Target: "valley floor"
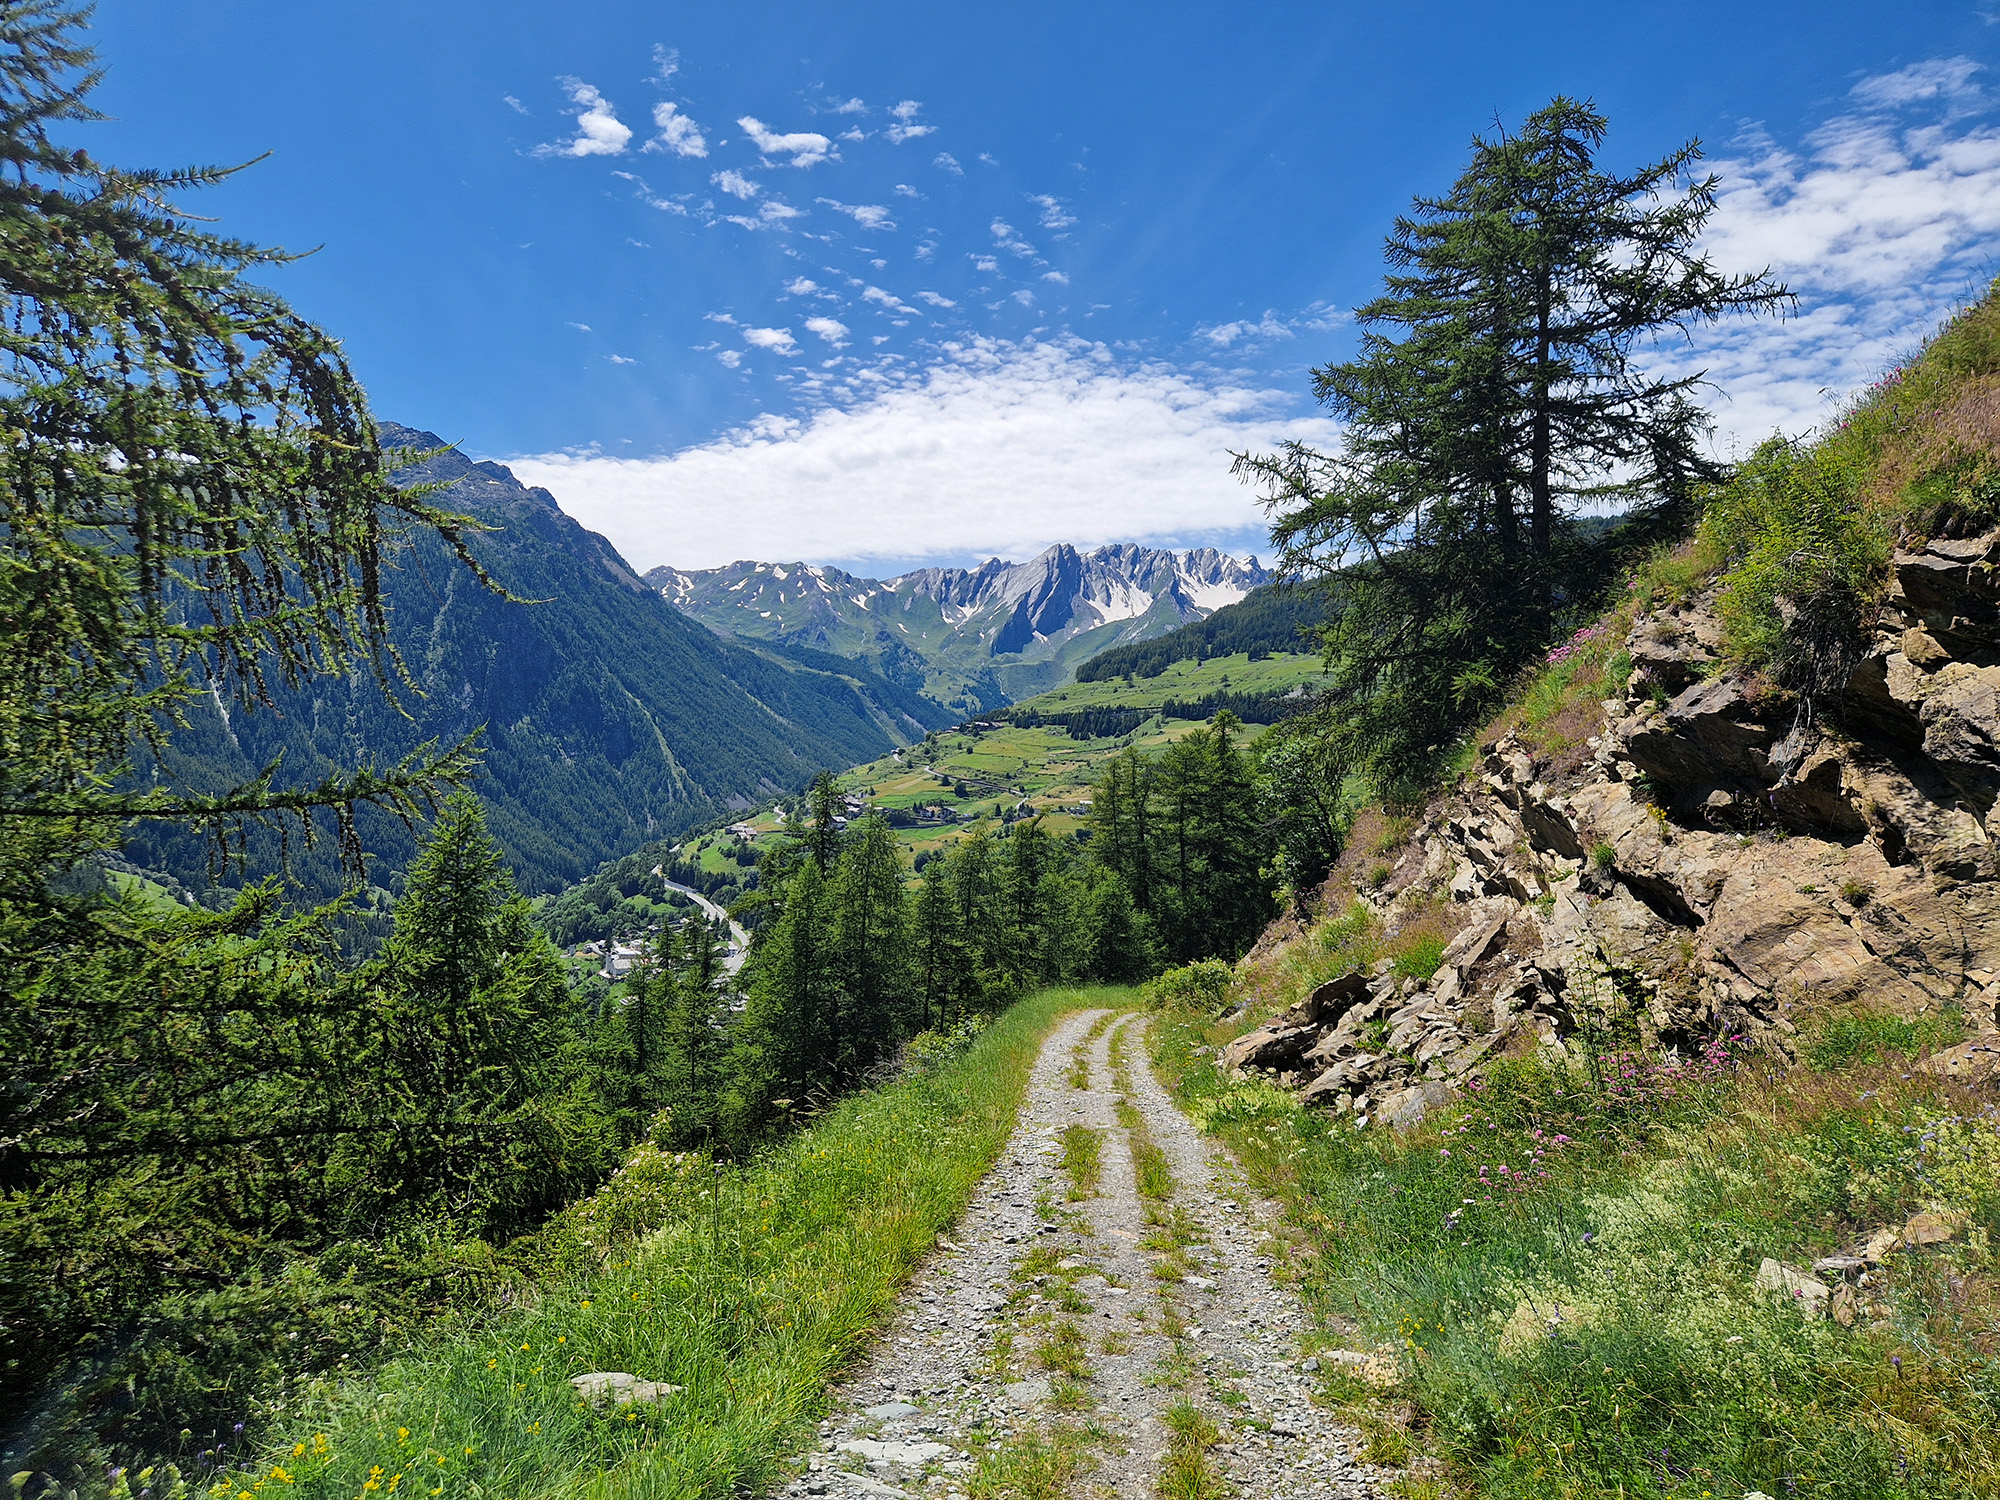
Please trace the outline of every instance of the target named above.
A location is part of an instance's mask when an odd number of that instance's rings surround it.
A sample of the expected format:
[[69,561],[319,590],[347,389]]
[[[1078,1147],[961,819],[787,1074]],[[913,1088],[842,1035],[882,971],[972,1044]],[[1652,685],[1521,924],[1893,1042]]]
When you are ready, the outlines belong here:
[[1356,1462],[1357,1437],[1311,1400],[1314,1362],[1297,1342],[1310,1323],[1296,1294],[1272,1276],[1283,1249],[1268,1231],[1276,1206],[1252,1199],[1233,1163],[1220,1155],[1162,1090],[1145,1059],[1145,1017],[1095,1008],[1063,1017],[1042,1049],[1011,1143],[954,1232],[906,1289],[870,1358],[838,1392],[809,1466],[780,1492],[787,1497],[928,1495],[950,1500],[1092,1494],[1196,1500],[1228,1491],[1247,1500],[1284,1496],[1375,1497],[1380,1475]]

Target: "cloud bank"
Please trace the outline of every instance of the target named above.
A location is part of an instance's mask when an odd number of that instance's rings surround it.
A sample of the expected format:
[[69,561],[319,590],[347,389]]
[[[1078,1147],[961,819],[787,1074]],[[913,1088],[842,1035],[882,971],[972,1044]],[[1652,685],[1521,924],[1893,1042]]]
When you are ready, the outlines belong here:
[[772,416],[670,457],[618,458],[587,451],[507,460],[524,482],[548,486],[566,511],[607,536],[634,565],[714,566],[739,558],[909,561],[995,555],[1025,558],[1058,538],[1089,546],[1112,541],[1254,543],[1263,523],[1254,496],[1229,475],[1230,450],[1268,447],[1288,436],[1330,442],[1329,422],[1293,416],[1291,394],[1250,389],[1160,365],[1121,362],[1102,346],[1067,338],[1043,344],[982,340],[948,347],[939,364],[896,383],[887,376],[873,398],[798,418]]
[[1779,430],[1800,433],[1825,419],[1835,403],[1894,364],[1957,302],[1982,290],[1996,270],[1994,251],[2000,231],[2000,128],[1992,124],[1992,102],[1977,86],[1981,66],[1964,57],[1920,63],[1855,84],[1848,107],[1790,149],[1753,130],[1713,165],[1723,182],[1706,241],[1720,268],[1733,272],[1768,268],[1801,296],[1799,312],[1785,321],[1730,322],[1664,354],[1672,367],[1705,368],[1727,398],[1715,407],[1727,443],[1741,448]]

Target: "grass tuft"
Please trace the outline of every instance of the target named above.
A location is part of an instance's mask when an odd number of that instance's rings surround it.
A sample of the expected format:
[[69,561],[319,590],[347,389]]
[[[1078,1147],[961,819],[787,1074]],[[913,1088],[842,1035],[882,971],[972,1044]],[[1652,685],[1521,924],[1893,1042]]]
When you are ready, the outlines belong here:
[[1169,1407],[1161,1416],[1170,1436],[1157,1486],[1161,1500],[1218,1500],[1226,1491],[1222,1478],[1209,1454],[1222,1437],[1212,1418],[1190,1403],[1182,1400]]
[[1062,1131],[1062,1168],[1070,1178],[1069,1201],[1076,1202],[1096,1196],[1101,1180],[1101,1153],[1104,1135],[1100,1129],[1073,1123]]

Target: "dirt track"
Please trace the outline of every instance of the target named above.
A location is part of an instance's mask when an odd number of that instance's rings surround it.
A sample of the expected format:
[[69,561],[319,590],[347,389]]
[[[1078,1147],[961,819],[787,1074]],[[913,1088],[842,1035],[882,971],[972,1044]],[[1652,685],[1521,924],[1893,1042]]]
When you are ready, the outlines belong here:
[[[872,1355],[837,1395],[809,1469],[780,1492],[787,1496],[897,1495],[957,1500],[977,1478],[1035,1496],[1239,1495],[1247,1500],[1330,1500],[1378,1495],[1381,1476],[1350,1458],[1355,1436],[1312,1403],[1296,1340],[1308,1325],[1297,1297],[1271,1279],[1262,1207],[1245,1194],[1233,1166],[1177,1109],[1146,1066],[1142,1017],[1089,1010],[1062,1020],[1041,1051],[1013,1138],[954,1233],[911,1283]],[[1095,1131],[1096,1177],[1080,1186],[1064,1157],[1086,1158]]]

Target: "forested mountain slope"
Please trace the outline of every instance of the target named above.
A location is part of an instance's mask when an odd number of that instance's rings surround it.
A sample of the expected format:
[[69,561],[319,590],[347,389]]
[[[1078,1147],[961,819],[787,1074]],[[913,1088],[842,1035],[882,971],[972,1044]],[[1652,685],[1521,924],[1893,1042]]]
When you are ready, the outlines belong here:
[[[162,771],[191,787],[221,791],[281,756],[280,784],[304,783],[336,765],[390,761],[430,738],[445,742],[484,729],[485,763],[474,784],[525,891],[560,887],[639,843],[804,784],[814,771],[869,760],[949,719],[937,705],[849,661],[772,644],[726,642],[673,608],[635,574],[608,542],[563,513],[548,491],[523,487],[506,468],[449,451],[408,471],[411,480],[449,483],[437,501],[494,528],[471,539],[473,553],[515,600],[481,589],[432,537],[412,545],[386,582],[394,640],[420,692],[401,691],[401,711],[371,678],[319,679],[300,691],[279,691],[275,712],[241,713],[204,705],[164,757]],[[125,852],[135,862],[201,884],[205,850],[186,829],[140,828]],[[363,809],[363,833],[387,870],[398,869],[412,845],[399,824]],[[331,853],[323,847],[294,854],[296,872],[316,891],[330,890],[335,878]],[[445,446],[429,433],[385,423],[384,445],[427,450]],[[250,869],[270,869],[275,849],[253,837]]]
[[879,580],[800,563],[739,562],[698,572],[656,567],[645,577],[682,611],[718,631],[736,636],[800,644],[862,661],[889,679],[922,692],[963,718],[1066,681],[1076,664],[1117,643],[1147,641],[1241,599],[1270,576],[1255,559],[1237,559],[1210,547],[1180,552],[1122,544],[1083,551],[1060,543],[1022,564],[993,559],[975,569],[930,568]]

